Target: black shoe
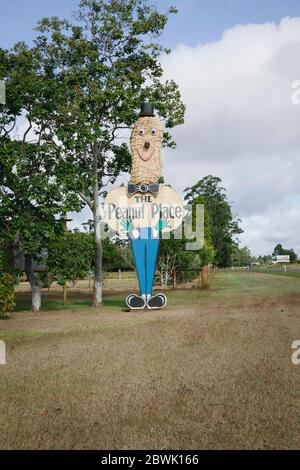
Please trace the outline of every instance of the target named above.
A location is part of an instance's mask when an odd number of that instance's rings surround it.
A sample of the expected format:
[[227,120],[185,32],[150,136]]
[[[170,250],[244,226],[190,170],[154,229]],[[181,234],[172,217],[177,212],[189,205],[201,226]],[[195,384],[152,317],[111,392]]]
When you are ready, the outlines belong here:
[[161,294],[157,294],[149,298],[147,302],[147,307],[150,309],[159,309],[164,307],[167,303],[167,297],[163,294],[159,293]]
[[126,299],[126,303],[129,308],[132,309],[144,309],[146,306],[146,300],[141,296],[134,294],[130,294]]

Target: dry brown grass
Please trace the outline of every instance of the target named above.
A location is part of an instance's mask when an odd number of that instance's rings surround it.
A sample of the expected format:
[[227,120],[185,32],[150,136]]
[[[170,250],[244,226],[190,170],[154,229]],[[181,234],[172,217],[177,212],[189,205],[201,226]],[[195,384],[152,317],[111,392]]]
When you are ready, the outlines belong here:
[[185,449],[238,448],[249,449],[300,448],[300,402],[299,381],[300,367],[291,363],[291,341],[300,338],[300,304],[299,281],[290,277],[279,282],[276,276],[246,273],[225,273],[218,276],[218,284],[209,294],[190,291],[170,293],[170,303],[165,311],[135,313],[114,307],[105,307],[101,310],[88,309],[35,313],[18,313],[10,320],[0,322],[0,339],[5,339],[8,347],[8,364],[0,367],[0,391],[1,395],[0,416],[0,447],[7,449],[97,449],[159,449]]

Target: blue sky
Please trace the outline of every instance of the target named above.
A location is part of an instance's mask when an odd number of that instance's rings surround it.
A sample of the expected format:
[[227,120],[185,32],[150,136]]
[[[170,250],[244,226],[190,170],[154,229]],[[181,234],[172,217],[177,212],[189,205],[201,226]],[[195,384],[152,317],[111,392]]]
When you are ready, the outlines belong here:
[[[164,36],[164,41],[168,47],[174,47],[178,42],[193,46],[197,44],[209,42],[217,40],[221,37],[223,30],[231,27],[239,23],[264,23],[270,21],[278,22],[282,18],[286,16],[300,16],[300,0],[169,0],[153,0],[153,3],[159,4],[161,8],[172,4],[177,6],[180,14],[172,17]],[[1,0],[0,7],[0,46],[8,48],[14,43],[20,40],[31,41],[34,35],[33,28],[39,18],[46,16],[68,16],[80,0]]]

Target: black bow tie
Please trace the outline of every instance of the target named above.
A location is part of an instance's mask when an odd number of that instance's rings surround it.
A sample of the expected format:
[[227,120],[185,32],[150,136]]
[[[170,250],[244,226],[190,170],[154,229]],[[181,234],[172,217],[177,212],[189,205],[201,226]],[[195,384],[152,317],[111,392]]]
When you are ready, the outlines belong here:
[[151,192],[154,196],[157,196],[159,192],[159,183],[145,184],[143,184],[137,185],[133,183],[129,183],[127,189],[128,196],[130,197],[136,193],[138,192],[143,193]]

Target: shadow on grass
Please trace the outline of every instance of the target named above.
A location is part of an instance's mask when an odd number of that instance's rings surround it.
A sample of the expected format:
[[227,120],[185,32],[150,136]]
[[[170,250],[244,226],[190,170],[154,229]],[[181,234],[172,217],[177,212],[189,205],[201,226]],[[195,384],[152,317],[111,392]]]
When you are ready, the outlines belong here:
[[[42,297],[42,311],[64,310],[83,308],[87,308],[92,306],[92,298],[90,293],[76,292],[70,292],[68,296],[68,301],[66,306],[64,306],[62,296],[56,292],[43,292]],[[31,294],[27,292],[25,293],[17,293],[16,298],[16,306],[14,312],[31,311]],[[126,307],[125,300],[126,299],[112,295],[108,296],[104,295],[103,300],[103,306],[122,308]]]
[[108,298],[104,297],[103,300],[103,305],[105,306],[114,307],[125,308],[126,306],[125,300],[123,299],[110,297]]

